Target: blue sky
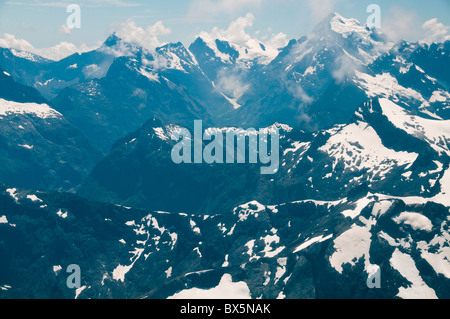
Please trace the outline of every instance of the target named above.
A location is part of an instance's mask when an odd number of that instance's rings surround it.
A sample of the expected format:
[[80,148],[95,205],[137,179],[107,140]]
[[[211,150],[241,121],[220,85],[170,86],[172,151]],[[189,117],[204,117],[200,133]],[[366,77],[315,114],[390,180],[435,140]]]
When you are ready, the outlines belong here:
[[[332,12],[337,12],[348,18],[355,18],[364,23],[369,15],[366,11],[367,6],[373,3],[380,6],[381,12],[382,31],[396,39],[403,38],[411,41],[422,40],[427,34],[422,24],[435,18],[429,31],[445,37],[450,34],[450,0],[399,0],[395,1],[387,0],[271,0],[152,0],[148,1],[136,0],[8,0],[0,2],[0,45],[13,42],[18,46],[24,40],[36,48],[48,48],[63,42],[72,44],[77,47],[94,47],[105,40],[108,35],[125,21],[132,22],[138,27],[154,26],[158,22],[163,28],[154,28],[157,38],[163,42],[183,42],[187,47],[201,31],[210,31],[215,27],[227,29],[231,22],[249,13],[253,16],[252,22],[245,30],[248,34],[261,39],[267,39],[282,32],[287,39],[298,38],[307,34],[320,19]],[[65,32],[63,27],[69,14],[65,10],[70,3],[81,5],[81,28]],[[10,35],[6,40],[5,34]]]

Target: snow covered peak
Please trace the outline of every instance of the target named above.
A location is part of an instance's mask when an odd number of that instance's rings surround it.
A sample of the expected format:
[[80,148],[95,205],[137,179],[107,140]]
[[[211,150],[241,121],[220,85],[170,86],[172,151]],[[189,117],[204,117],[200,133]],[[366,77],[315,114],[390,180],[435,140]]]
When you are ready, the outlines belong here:
[[358,33],[363,34],[370,37],[371,30],[366,26],[361,25],[359,21],[353,18],[347,19],[343,17],[338,14],[333,14],[330,21],[331,30],[342,35],[342,36],[346,38],[353,33]]
[[400,106],[388,99],[384,98],[380,98],[379,100],[382,111],[393,125],[409,134],[427,142],[433,149],[440,154],[443,153],[450,155],[449,143],[450,141],[450,120],[427,119],[419,116],[410,114]]
[[63,116],[58,112],[46,104],[28,103],[21,103],[9,101],[0,98],[0,117],[5,116],[12,114],[30,114],[43,119],[54,118],[58,118]]
[[156,49],[156,54],[163,63],[165,68],[170,69],[174,69],[179,70],[185,72],[189,67],[198,65],[194,56],[186,48],[181,42],[176,43],[170,43]]
[[[361,23],[357,19],[351,18],[345,18],[337,13],[332,13],[315,27],[309,37],[310,38],[318,38],[324,40],[336,39],[336,37],[341,38],[348,39],[356,42],[357,45],[373,46],[379,43],[387,44],[387,39],[380,32]],[[394,44],[390,44],[391,47]]]
[[141,48],[137,43],[132,43],[125,40],[116,33],[112,33],[114,34],[110,35],[100,48],[97,50],[109,55],[112,55],[116,57],[127,56],[132,56],[136,54]]
[[117,33],[113,33],[105,42],[99,50],[104,53],[118,57],[129,57],[130,59],[129,65],[138,69],[140,73],[154,80],[158,78],[155,72],[162,69],[171,69],[186,72],[188,68],[197,64],[195,58],[185,47],[181,42],[162,44],[160,46],[152,48],[135,41],[130,42],[121,37]]
[[8,50],[12,53],[10,54],[14,55],[16,57],[28,60],[32,62],[42,63],[51,61],[34,53],[17,49],[12,48]]
[[255,61],[259,64],[268,64],[274,59],[275,59],[279,52],[278,48],[267,46],[255,39],[251,38],[243,43],[233,43],[223,37],[214,39],[213,35],[204,32],[199,35],[199,37],[206,45],[209,48],[213,51],[216,57],[227,63],[231,63],[235,61]]
[[380,33],[375,29],[372,29],[362,24],[357,19],[347,19],[336,13],[332,13],[319,24],[317,24],[308,36],[308,40],[306,46],[312,47],[313,51],[324,50],[332,50],[336,49],[339,51],[344,50],[346,55],[351,59],[365,65],[373,61],[379,56],[389,50],[393,45],[393,43],[388,42],[384,35]]
[[371,35],[370,34],[372,30],[366,26],[360,23],[357,19],[351,18],[346,18],[337,13],[332,13],[316,25],[314,29],[313,28],[313,33],[328,31],[333,31],[333,32],[341,35],[346,38],[353,33],[359,33],[367,35]]
[[288,42],[285,35],[281,33],[274,35],[268,40],[264,41],[256,38],[247,33],[246,29],[252,26],[254,21],[254,17],[251,13],[245,16],[239,18],[231,23],[227,30],[223,30],[216,27],[210,32],[201,32],[198,37],[195,43],[199,44],[203,43],[208,48],[213,51],[215,56],[226,63],[232,63],[236,61],[246,62],[250,61],[254,61],[258,64],[266,65],[276,58],[279,53],[279,49],[286,46]]

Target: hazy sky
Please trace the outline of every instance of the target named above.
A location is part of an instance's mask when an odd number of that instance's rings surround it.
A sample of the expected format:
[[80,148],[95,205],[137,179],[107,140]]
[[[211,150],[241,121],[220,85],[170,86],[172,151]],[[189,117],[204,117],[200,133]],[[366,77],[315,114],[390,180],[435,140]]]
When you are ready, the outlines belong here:
[[[307,34],[316,23],[332,12],[337,12],[348,18],[355,18],[365,24],[369,15],[366,10],[368,5],[373,3],[379,5],[381,9],[382,30],[396,40],[402,38],[412,41],[438,37],[445,39],[450,38],[450,0],[394,0],[353,0],[202,0],[78,0],[0,0],[0,46],[44,48],[57,47],[69,50],[76,48],[88,48],[97,46],[114,30],[132,25],[133,30],[149,32],[160,42],[183,42],[187,47],[201,31],[209,32],[215,27],[226,30],[231,22],[250,13],[251,19],[246,19],[240,31],[262,40],[267,40],[280,33],[288,39],[297,38]],[[78,4],[81,9],[81,28],[69,30],[65,25],[67,18],[70,14],[65,11],[70,3]]]

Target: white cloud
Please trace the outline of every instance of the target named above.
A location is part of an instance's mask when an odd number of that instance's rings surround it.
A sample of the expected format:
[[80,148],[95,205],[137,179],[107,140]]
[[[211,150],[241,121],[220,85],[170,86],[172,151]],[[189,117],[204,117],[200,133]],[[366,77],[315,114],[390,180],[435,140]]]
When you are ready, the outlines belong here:
[[413,39],[420,38],[423,32],[420,27],[421,23],[418,15],[415,11],[411,11],[399,6],[392,6],[383,16],[381,24],[381,30],[390,40],[395,41]]
[[213,30],[212,34],[215,38],[224,39],[230,42],[237,44],[244,44],[252,38],[246,31],[246,29],[253,26],[255,19],[254,14],[249,13],[243,17],[239,17],[239,18],[231,22],[227,30],[222,30],[216,27]]
[[[278,49],[286,46],[288,42],[287,37],[284,33],[274,34],[272,36],[262,39],[258,39],[248,33],[247,29],[252,27],[256,17],[251,13],[249,13],[232,21],[227,29],[221,29],[215,26],[210,33],[202,32],[198,35],[203,39],[210,43],[217,39],[228,42],[232,45],[239,51],[240,57],[245,57],[249,59],[253,59],[258,57],[265,56],[269,59],[267,62],[275,58],[278,54]],[[265,50],[261,48],[260,44],[264,44]]]
[[241,88],[245,87],[247,85],[243,81],[243,71],[237,68],[235,69],[222,69],[218,72],[217,77],[216,87],[222,92],[228,96],[234,97],[236,92]]
[[289,42],[286,34],[285,34],[281,32],[279,33],[274,35],[266,41],[266,44],[270,47],[277,48],[281,48],[285,47],[288,43]]
[[82,71],[86,78],[89,79],[97,78],[101,78],[105,77],[111,65],[111,62],[104,62],[100,65],[93,64],[85,67],[84,67]]
[[64,24],[60,26],[59,31],[60,33],[65,34],[71,34],[72,29],[70,28],[65,24]]
[[314,0],[308,0],[307,3],[310,10],[311,15],[313,19],[316,23],[323,20],[326,17],[330,14],[335,11],[335,9],[336,5],[341,1],[339,0],[320,0],[322,1]]
[[137,45],[141,46],[151,51],[154,51],[154,49],[161,46],[166,43],[159,41],[159,36],[169,35],[172,32],[170,28],[164,26],[160,20],[153,25],[149,26],[145,29],[137,25],[133,19],[129,19],[124,22],[119,23],[112,26],[111,30],[117,34],[117,36],[126,42]]
[[9,34],[3,34],[4,38],[0,38],[0,47],[17,49],[19,50],[33,52],[34,48],[29,42],[23,39],[18,39],[14,37],[16,36]]
[[51,60],[59,60],[75,53],[80,53],[90,51],[96,48],[89,47],[84,44],[80,46],[76,46],[75,44],[67,42],[62,42],[52,47],[48,48],[35,48],[32,44],[25,40],[16,38],[14,35],[8,34],[4,34],[2,39],[0,37],[0,47],[8,48],[13,49],[30,52]]
[[332,75],[336,82],[337,83],[341,83],[356,72],[354,71],[360,69],[360,65],[353,59],[347,55],[345,54],[340,55],[342,56],[337,57],[335,61],[334,62],[334,68],[332,71]]
[[147,27],[147,32],[151,34],[156,36],[163,35],[170,35],[172,32],[173,31],[169,28],[164,26],[162,22],[163,21],[159,21],[154,24],[154,25]]
[[428,43],[429,43],[438,42],[436,43],[444,42],[448,40],[450,40],[450,27],[445,25],[441,23],[435,18],[434,18],[425,22],[422,26],[422,28],[425,32],[425,37],[424,41]]
[[35,49],[33,53],[35,53],[49,59],[55,60],[59,60],[75,53],[80,53],[89,51],[93,49],[83,45],[79,47],[72,43],[66,42],[62,42],[52,47],[48,48],[39,49]]
[[450,39],[450,26],[447,26],[440,22],[435,18],[429,20],[424,23],[420,15],[416,11],[407,9],[399,6],[392,6],[383,16],[381,26],[381,31],[387,35],[390,40],[395,41],[403,40],[412,41],[422,40],[427,43],[438,42],[443,42]]

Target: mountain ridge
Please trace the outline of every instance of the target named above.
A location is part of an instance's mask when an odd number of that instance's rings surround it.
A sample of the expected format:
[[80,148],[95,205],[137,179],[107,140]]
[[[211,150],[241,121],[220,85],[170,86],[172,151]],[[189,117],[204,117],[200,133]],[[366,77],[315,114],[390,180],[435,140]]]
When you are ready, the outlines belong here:
[[[245,53],[245,47],[222,37],[196,41],[192,51],[181,43],[169,44],[150,50],[112,34],[99,49],[54,62],[1,49],[0,82],[9,86],[0,90],[0,157],[4,174],[15,172],[21,177],[0,178],[0,265],[0,298],[144,298],[161,299],[193,296],[200,291],[213,297],[223,297],[223,286],[241,289],[239,297],[268,299],[333,298],[397,299],[450,297],[450,199],[450,101],[448,73],[438,65],[450,61],[450,42],[430,45],[388,41],[374,29],[332,13],[307,36],[289,42],[271,61],[263,60],[270,48],[251,41],[254,51]],[[261,175],[259,164],[175,164],[171,157],[173,132],[192,127],[194,120],[204,120],[203,128],[221,132],[243,128],[279,128],[280,138],[279,170],[273,175]],[[67,288],[65,268],[76,263],[83,272],[79,289]],[[366,282],[377,275],[382,289],[371,289]],[[263,58],[247,59],[261,52]],[[6,99],[12,92],[17,102]],[[44,64],[47,73],[39,74]]]

